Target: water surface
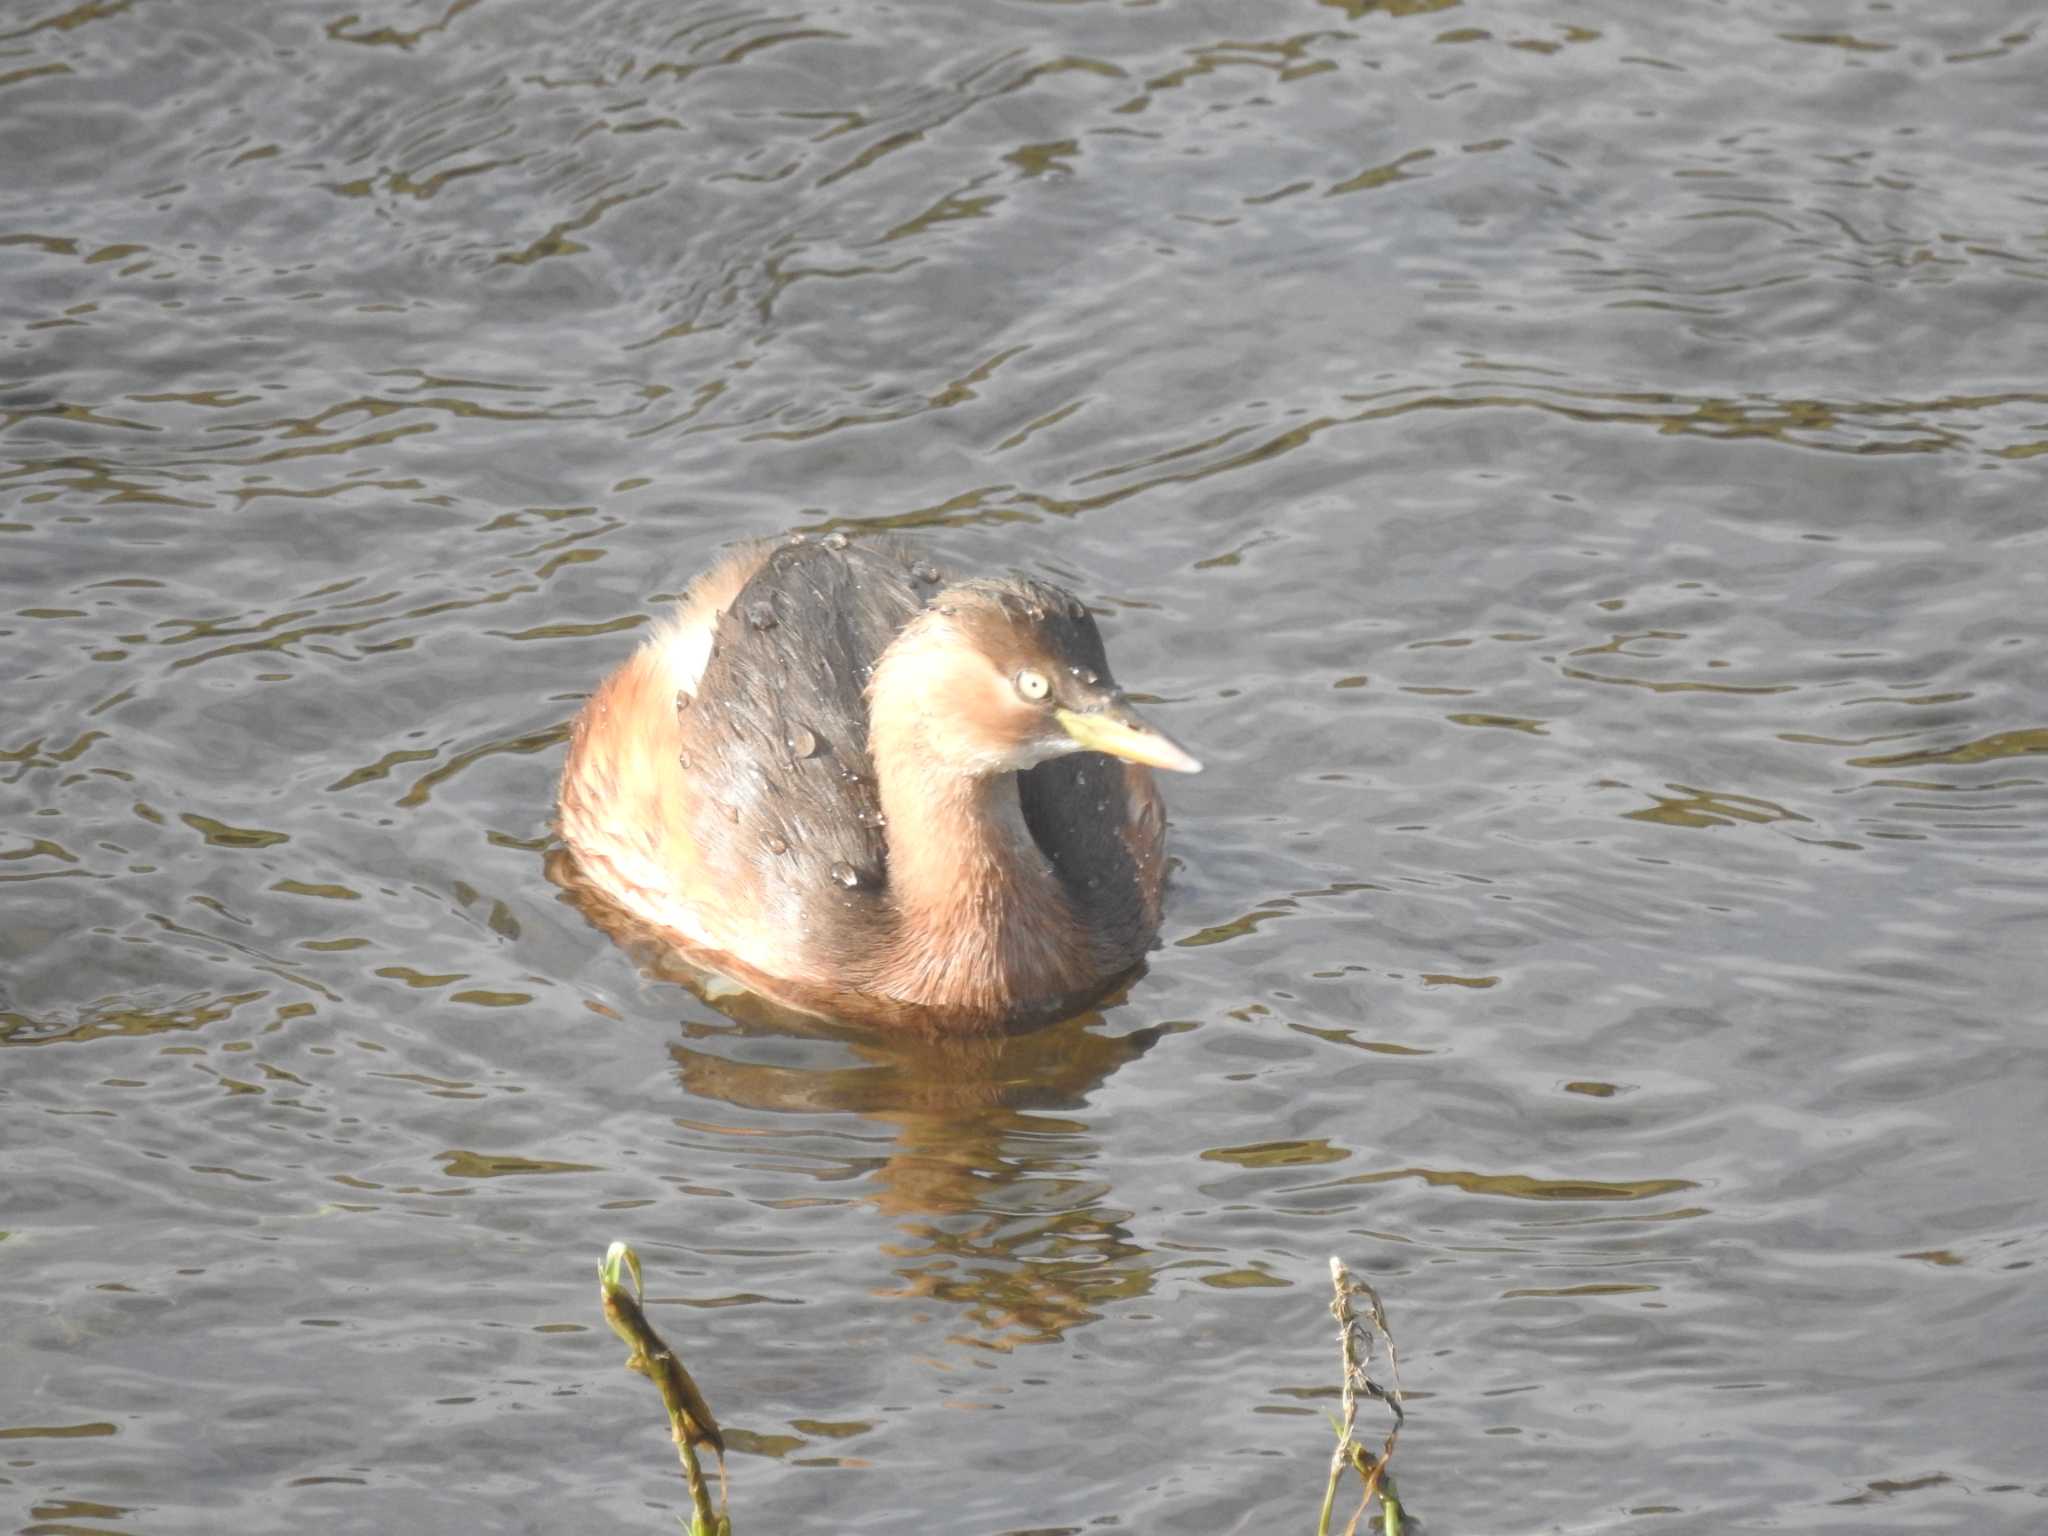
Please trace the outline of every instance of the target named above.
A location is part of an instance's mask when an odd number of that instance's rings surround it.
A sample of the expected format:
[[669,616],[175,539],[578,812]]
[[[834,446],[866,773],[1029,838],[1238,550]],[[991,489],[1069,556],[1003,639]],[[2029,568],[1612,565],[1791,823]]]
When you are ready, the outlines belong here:
[[[2047,39],[2024,4],[1589,6],[1494,3],[707,5],[15,0],[0,20],[0,1497],[22,1531],[665,1529],[682,1495],[653,1400],[597,1317],[592,1267],[615,1235],[639,1245],[656,1306],[731,1431],[741,1529],[1306,1530],[1318,1503],[1335,1379],[1323,1261],[1337,1252],[1386,1294],[1414,1401],[1398,1464],[1407,1496],[1437,1530],[2031,1530],[2040,1525],[2048,900],[2048,540],[2041,511]],[[1063,580],[1094,606],[1120,676],[1211,769],[1169,785],[1178,868],[1161,949],[1127,993],[1094,1015],[984,1049],[804,1034],[612,940],[549,882],[551,785],[576,703],[722,543],[787,528],[920,528],[949,561]]]

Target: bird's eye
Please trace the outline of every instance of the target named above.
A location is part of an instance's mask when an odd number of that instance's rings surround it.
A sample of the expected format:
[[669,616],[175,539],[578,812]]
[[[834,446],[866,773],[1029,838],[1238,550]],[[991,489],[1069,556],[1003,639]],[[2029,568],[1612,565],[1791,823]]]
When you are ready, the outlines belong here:
[[1015,687],[1021,698],[1029,702],[1040,702],[1047,698],[1051,690],[1050,681],[1044,674],[1034,669],[1026,668],[1015,676]]

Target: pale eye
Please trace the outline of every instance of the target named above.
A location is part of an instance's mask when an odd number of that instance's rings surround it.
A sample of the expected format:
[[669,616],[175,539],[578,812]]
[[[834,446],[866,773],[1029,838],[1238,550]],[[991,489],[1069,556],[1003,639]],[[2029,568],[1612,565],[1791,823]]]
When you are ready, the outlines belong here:
[[1038,670],[1026,668],[1016,675],[1015,686],[1021,698],[1029,702],[1041,702],[1049,696],[1051,686],[1048,678]]

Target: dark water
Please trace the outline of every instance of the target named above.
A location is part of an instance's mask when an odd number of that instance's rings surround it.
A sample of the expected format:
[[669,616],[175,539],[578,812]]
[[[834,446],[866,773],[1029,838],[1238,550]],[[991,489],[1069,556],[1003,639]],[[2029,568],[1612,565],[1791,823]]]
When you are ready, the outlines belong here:
[[[593,1265],[615,1235],[640,1246],[657,1307],[732,1431],[740,1530],[1313,1530],[1335,1381],[1323,1260],[1339,1253],[1386,1293],[1415,1401],[1399,1459],[1405,1494],[1437,1530],[2037,1530],[2045,1520],[2048,901],[2048,544],[2039,459],[2048,454],[2048,36],[2028,4],[816,4],[4,0],[0,38],[0,1508],[33,1532],[663,1530],[681,1492],[653,1398],[596,1316]],[[809,1037],[701,999],[587,922],[545,875],[563,720],[709,553],[743,534],[880,523],[926,526],[949,560],[1062,578],[1096,606],[1120,674],[1211,769],[1170,786],[1179,869],[1161,952],[1117,1006],[981,1054]]]

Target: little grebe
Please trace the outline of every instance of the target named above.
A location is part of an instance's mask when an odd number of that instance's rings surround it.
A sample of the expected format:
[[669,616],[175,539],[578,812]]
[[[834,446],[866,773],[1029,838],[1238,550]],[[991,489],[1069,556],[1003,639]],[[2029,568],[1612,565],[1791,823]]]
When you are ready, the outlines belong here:
[[1093,617],[1075,596],[1029,578],[957,581],[902,542],[830,536],[740,547],[693,583],[677,611],[591,698],[575,722],[560,790],[561,828],[589,882],[629,912],[695,948],[716,951],[754,985],[824,1013],[969,1030],[1049,1015],[1084,1003],[1137,964],[1158,930],[1164,864],[1164,813],[1149,767],[1195,773],[1201,764],[1134,714],[1112,679]]

